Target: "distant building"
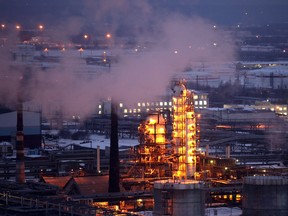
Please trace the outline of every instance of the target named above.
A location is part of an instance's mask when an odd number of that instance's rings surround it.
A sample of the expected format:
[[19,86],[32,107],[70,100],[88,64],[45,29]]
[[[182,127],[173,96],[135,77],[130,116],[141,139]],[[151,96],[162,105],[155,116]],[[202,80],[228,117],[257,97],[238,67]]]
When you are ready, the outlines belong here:
[[[41,147],[41,120],[40,113],[30,112],[25,112],[24,110],[23,114],[24,136],[24,148],[37,148]],[[16,112],[12,112],[1,114],[0,117],[0,142],[10,142],[15,146],[16,141],[17,123],[17,112],[15,111]]]
[[[162,97],[157,100],[153,101],[140,101],[134,104],[134,106],[125,106],[125,104],[120,102],[119,105],[119,113],[122,117],[139,116],[139,117],[150,112],[157,111],[161,111],[168,110],[172,111],[172,97],[168,96],[164,97]],[[204,109],[209,108],[209,100],[208,93],[202,92],[197,91],[196,93],[194,90],[194,99],[193,97],[194,105],[195,109]],[[97,114],[100,115],[110,115],[111,109],[111,101],[109,100],[105,100],[100,104],[98,105],[97,110],[98,110]]]

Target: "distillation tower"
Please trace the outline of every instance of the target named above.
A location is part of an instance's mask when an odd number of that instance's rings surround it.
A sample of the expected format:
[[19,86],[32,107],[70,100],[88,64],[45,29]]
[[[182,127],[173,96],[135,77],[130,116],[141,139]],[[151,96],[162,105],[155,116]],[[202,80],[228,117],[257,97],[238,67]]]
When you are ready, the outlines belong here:
[[173,168],[173,179],[193,179],[196,171],[196,158],[197,138],[196,134],[197,130],[196,125],[196,118],[194,110],[193,96],[193,92],[186,89],[185,85],[181,82],[180,82],[174,86],[173,91],[173,139],[172,141],[174,149],[175,161]]

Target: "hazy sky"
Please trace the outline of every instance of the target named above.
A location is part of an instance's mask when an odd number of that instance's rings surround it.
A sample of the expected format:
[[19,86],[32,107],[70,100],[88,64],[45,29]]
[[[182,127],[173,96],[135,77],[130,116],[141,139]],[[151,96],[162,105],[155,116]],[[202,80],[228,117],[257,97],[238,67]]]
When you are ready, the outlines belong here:
[[[93,22],[90,16],[99,16],[96,14],[101,14],[103,20],[110,24],[113,20],[112,16],[118,16],[118,21],[125,21],[129,17],[140,17],[148,19],[147,14],[143,13],[137,14],[138,8],[145,9],[149,16],[162,17],[176,12],[190,16],[195,15],[212,20],[217,23],[222,24],[245,23],[245,24],[254,23],[256,24],[261,23],[288,22],[288,15],[287,11],[288,5],[288,0],[47,0],[0,0],[0,22],[25,22],[26,25],[38,22],[54,23],[62,19],[66,19],[69,17],[76,17],[85,19],[88,22]],[[134,8],[134,12],[123,14],[123,5]]]

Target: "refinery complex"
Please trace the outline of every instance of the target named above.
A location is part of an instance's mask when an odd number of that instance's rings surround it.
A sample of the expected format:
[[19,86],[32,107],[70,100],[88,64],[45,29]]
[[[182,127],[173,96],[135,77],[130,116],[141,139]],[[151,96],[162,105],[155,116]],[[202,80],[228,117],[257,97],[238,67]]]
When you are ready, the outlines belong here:
[[[8,68],[9,73],[1,73],[0,81],[4,79],[3,85],[11,82],[17,89],[16,93],[9,92],[14,99],[0,106],[0,215],[17,215],[37,216],[58,215],[69,216],[91,215],[186,216],[230,215],[235,216],[288,216],[288,133],[288,104],[287,100],[288,70],[287,41],[269,44],[254,41],[259,26],[251,31],[250,27],[242,31],[233,29],[238,40],[237,61],[221,63],[221,67],[204,61],[192,62],[174,76],[170,75],[163,94],[146,99],[138,98],[138,92],[128,88],[121,100],[111,96],[109,90],[118,84],[113,77],[114,73],[121,70],[121,62],[139,60],[141,55],[146,55],[155,44],[135,44],[122,38],[111,42],[111,35],[106,35],[97,41],[68,44],[55,43],[42,35],[35,36],[35,31],[22,32],[24,39],[9,49]],[[95,92],[88,88],[81,89],[78,82],[95,85],[92,81],[101,79],[106,76],[114,81],[108,84],[99,82]],[[69,89],[66,95],[59,88],[52,94],[47,93],[52,89],[58,87],[61,77],[59,71],[65,75],[63,88]],[[125,94],[135,94],[137,99],[125,102]],[[67,75],[63,66],[66,62],[69,58],[68,68],[74,79]],[[132,83],[128,77],[124,85],[119,85],[124,89]],[[145,83],[138,88],[149,93]],[[9,45],[5,40],[1,40],[3,49]],[[86,96],[91,96],[91,103],[83,100]],[[151,80],[163,81],[155,75]],[[52,80],[49,76],[57,71]],[[229,213],[224,214],[223,209],[228,209]],[[41,83],[36,79],[42,76]],[[271,38],[265,35],[265,41]],[[283,38],[288,32],[283,31]],[[77,107],[77,111],[69,108]],[[178,53],[175,49],[173,56]],[[82,89],[86,95],[81,94]]]

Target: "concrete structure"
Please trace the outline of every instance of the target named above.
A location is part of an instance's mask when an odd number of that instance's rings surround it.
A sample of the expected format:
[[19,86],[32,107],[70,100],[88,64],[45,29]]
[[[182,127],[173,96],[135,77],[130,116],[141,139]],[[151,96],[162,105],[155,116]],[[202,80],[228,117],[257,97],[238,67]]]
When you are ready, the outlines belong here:
[[243,207],[243,216],[288,216],[288,179],[280,176],[249,176],[244,178],[243,185],[243,201],[242,199]]
[[191,215],[204,216],[205,214],[205,194],[203,188],[203,184],[197,181],[192,180],[186,181],[175,181],[169,180],[171,181],[156,181],[154,184],[154,209],[153,216],[162,216],[166,215],[177,216]]

